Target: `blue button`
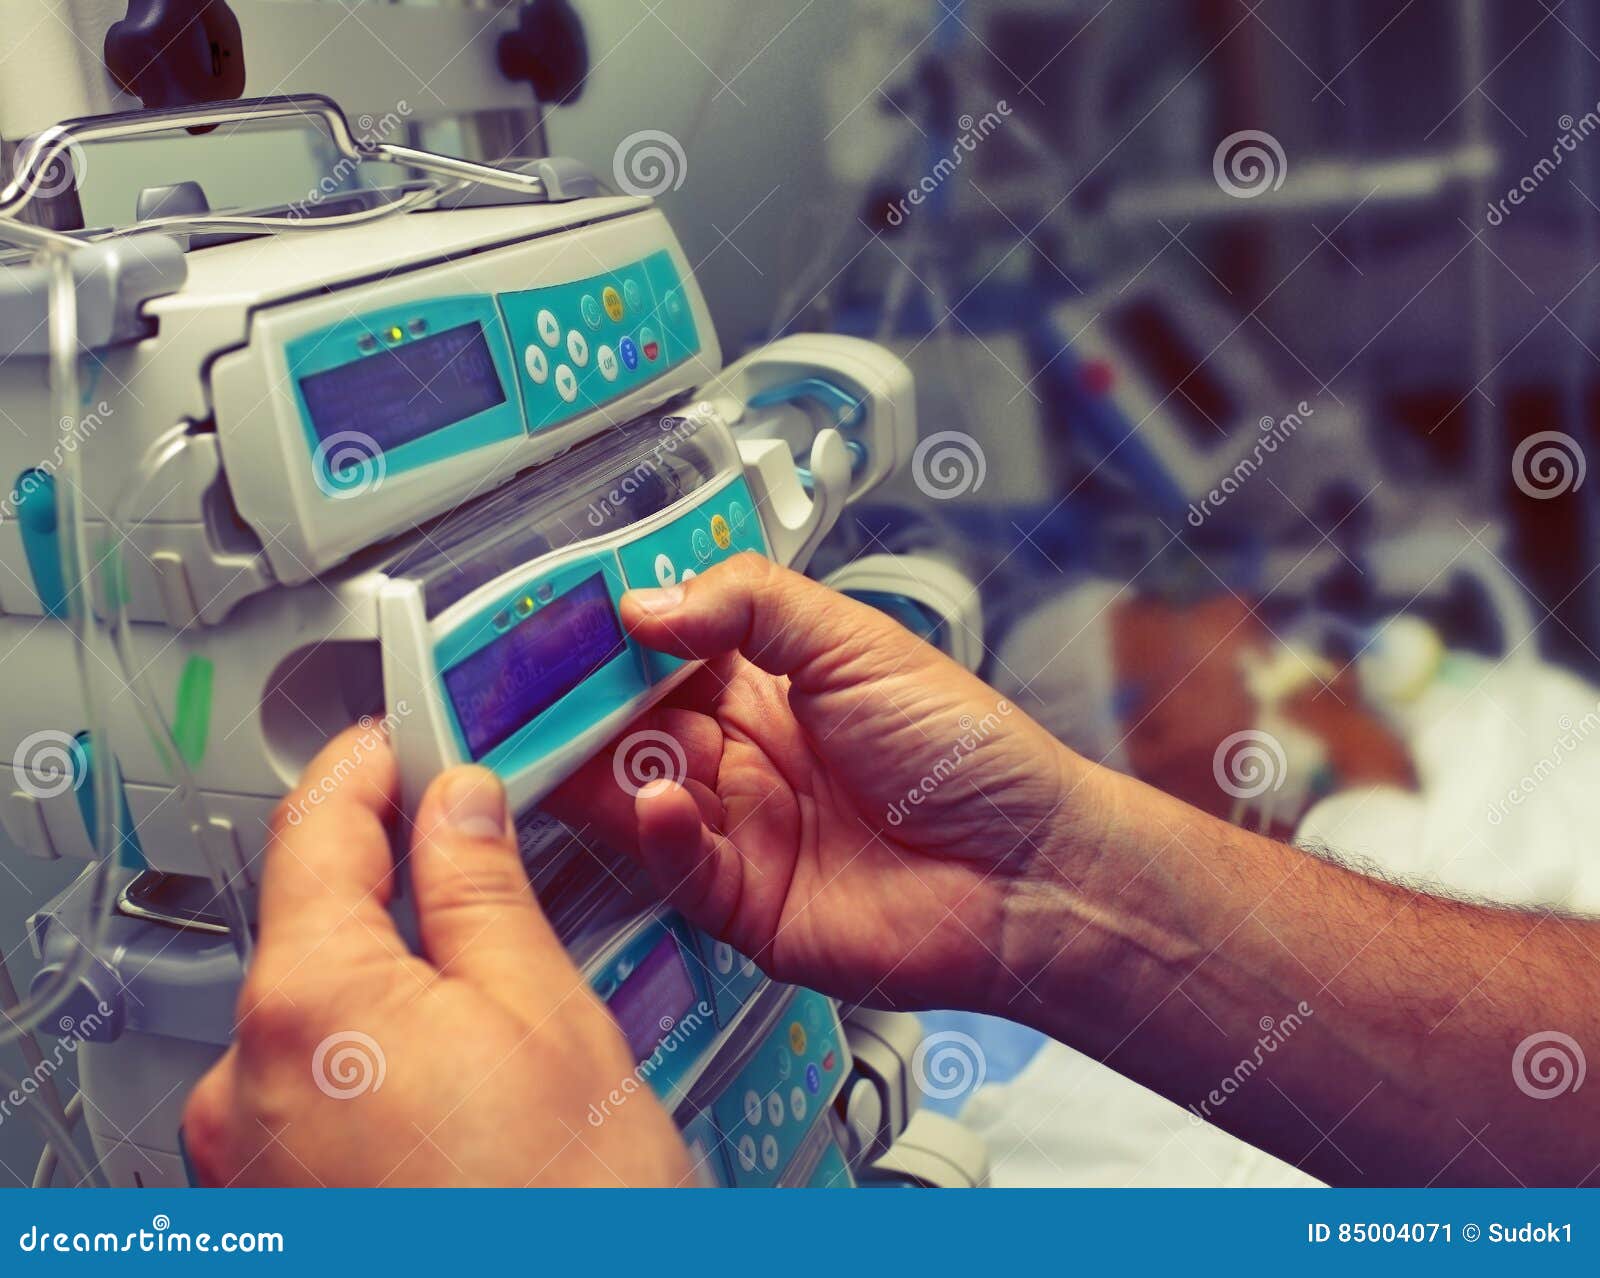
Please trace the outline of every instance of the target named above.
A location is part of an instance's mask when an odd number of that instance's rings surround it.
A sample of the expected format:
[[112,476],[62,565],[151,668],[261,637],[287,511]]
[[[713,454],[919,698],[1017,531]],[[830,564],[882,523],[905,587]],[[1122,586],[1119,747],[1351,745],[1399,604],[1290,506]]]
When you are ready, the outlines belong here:
[[816,1064],[812,1063],[807,1065],[805,1073],[806,1086],[812,1094],[819,1093],[821,1084],[821,1074]]
[[637,347],[631,337],[623,337],[618,344],[618,349],[622,362],[627,369],[632,370],[637,368],[639,357]]

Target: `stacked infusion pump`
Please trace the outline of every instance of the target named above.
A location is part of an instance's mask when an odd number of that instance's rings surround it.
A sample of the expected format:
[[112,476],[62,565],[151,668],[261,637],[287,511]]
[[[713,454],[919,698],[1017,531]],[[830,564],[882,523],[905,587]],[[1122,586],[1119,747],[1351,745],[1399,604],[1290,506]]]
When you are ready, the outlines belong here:
[[[409,153],[411,163],[458,179],[363,195],[293,227],[269,216],[168,218],[139,234],[46,248],[5,267],[0,394],[19,429],[0,433],[11,510],[0,524],[0,641],[7,656],[4,740],[15,770],[0,811],[11,840],[36,858],[86,858],[92,868],[30,923],[41,966],[33,991],[75,1025],[86,1121],[104,1178],[121,1185],[185,1183],[178,1119],[189,1088],[229,1041],[247,919],[270,814],[326,740],[354,721],[382,722],[397,753],[407,809],[441,767],[475,760],[500,774],[519,818],[524,859],[545,906],[636,1052],[639,1076],[673,1111],[708,1183],[749,1185],[980,1181],[983,1170],[924,1126],[891,1158],[912,1117],[906,1027],[851,1030],[828,998],[771,983],[751,962],[651,900],[626,864],[537,813],[538,800],[690,670],[625,635],[616,610],[624,589],[680,581],[742,550],[801,567],[844,506],[906,461],[916,436],[908,371],[881,347],[837,336],[787,337],[726,368],[693,270],[664,218],[646,199],[604,196],[563,165],[513,172]],[[118,675],[95,739],[66,636],[85,608],[93,615],[91,667]],[[59,364],[61,260],[72,268],[80,412],[57,413]],[[82,589],[61,541],[81,525],[76,544],[109,583]],[[63,523],[58,486],[74,472],[82,524]],[[318,98],[310,109],[339,128],[337,108]],[[112,769],[110,788],[88,784],[95,769]],[[850,1036],[872,1047],[856,1065]],[[29,239],[7,219],[0,238]]]

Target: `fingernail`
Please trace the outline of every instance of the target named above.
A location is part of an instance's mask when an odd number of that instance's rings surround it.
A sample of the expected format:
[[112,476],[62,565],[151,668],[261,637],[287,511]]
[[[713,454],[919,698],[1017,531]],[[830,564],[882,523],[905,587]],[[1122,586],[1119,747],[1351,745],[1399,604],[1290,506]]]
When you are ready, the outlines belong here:
[[442,823],[454,833],[471,838],[498,839],[507,836],[508,822],[503,788],[493,775],[482,769],[471,769],[451,781],[446,790]]
[[651,614],[660,614],[672,611],[682,605],[685,595],[684,587],[676,584],[665,588],[644,588],[629,591],[629,595],[640,609]]

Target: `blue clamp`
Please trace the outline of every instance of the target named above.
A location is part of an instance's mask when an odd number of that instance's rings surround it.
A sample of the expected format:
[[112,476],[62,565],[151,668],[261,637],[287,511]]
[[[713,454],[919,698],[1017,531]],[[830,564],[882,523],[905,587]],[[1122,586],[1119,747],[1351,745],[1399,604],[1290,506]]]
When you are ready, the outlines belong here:
[[815,401],[830,413],[833,419],[832,424],[845,431],[858,427],[865,418],[866,402],[863,398],[853,395],[836,384],[820,377],[812,376],[793,382],[778,384],[756,394],[747,401],[751,408],[760,408],[807,399]]
[[67,616],[65,584],[62,569],[54,475],[39,468],[31,468],[18,475],[10,497],[18,522],[25,556],[36,593],[45,614],[59,619]]
[[[73,757],[77,773],[74,784],[81,816],[92,844],[98,845],[98,828],[94,790],[91,780],[93,765],[93,747],[89,732],[78,733]],[[150,867],[143,853],[119,773],[117,777],[117,789],[121,807],[118,826],[118,864],[128,869],[145,870]]]

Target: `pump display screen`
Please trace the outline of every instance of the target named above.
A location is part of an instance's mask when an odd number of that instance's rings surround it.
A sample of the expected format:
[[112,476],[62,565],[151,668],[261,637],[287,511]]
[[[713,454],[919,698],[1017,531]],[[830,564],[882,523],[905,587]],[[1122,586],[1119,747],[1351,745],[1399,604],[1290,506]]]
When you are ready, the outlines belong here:
[[506,396],[481,324],[473,321],[423,338],[413,338],[342,365],[299,378],[299,385],[313,429],[322,441],[347,431],[363,433],[386,452],[505,402]]
[[674,938],[667,936],[658,943],[621,984],[608,1000],[608,1005],[637,1061],[642,1060],[654,1051],[666,1032],[691,1008],[695,998],[694,986]]
[[624,651],[624,638],[602,573],[597,572],[443,673],[443,680],[473,759],[480,759]]

